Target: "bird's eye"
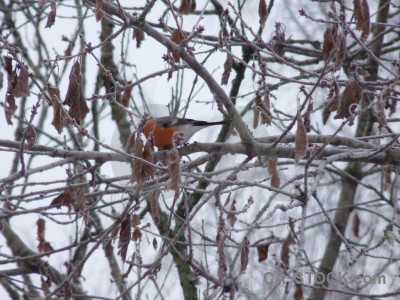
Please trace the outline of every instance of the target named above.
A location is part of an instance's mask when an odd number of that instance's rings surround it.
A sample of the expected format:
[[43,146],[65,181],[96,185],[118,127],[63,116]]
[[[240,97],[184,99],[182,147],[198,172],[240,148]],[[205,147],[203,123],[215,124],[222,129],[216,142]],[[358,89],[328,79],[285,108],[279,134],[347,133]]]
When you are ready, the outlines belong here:
[[167,123],[163,123],[160,125],[164,128],[168,128],[168,124]]

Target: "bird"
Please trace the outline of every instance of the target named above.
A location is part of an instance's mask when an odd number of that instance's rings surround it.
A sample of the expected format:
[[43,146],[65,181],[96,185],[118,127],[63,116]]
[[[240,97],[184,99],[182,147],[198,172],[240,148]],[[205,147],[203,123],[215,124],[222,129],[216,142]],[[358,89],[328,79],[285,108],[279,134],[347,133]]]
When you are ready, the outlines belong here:
[[148,119],[145,123],[143,127],[143,133],[148,141],[152,141],[154,146],[161,150],[171,149],[174,146],[176,138],[179,133],[184,134],[181,138],[180,144],[184,144],[198,131],[207,127],[217,125],[221,125],[226,123],[225,121],[211,122],[168,116]]

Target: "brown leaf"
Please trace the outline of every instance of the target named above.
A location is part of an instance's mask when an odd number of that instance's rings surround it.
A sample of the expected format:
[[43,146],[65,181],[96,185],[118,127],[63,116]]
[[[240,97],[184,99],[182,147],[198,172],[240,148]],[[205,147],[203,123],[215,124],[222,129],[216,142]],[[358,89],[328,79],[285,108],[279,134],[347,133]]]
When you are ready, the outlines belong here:
[[56,6],[55,1],[52,1],[50,5],[51,10],[50,11],[48,15],[48,18],[46,23],[45,28],[50,28],[54,25],[56,16]]
[[362,33],[360,38],[362,42],[365,42],[370,32],[370,15],[369,8],[367,0],[354,0],[354,17],[356,21],[356,30],[360,30]]
[[384,183],[386,187],[385,189],[391,185],[393,181],[392,180],[392,167],[393,166],[389,165],[385,167],[385,170]]
[[132,132],[129,138],[128,139],[127,143],[125,147],[125,151],[128,153],[133,153],[133,151],[135,143],[136,135],[136,131],[132,131]]
[[53,119],[51,124],[55,127],[58,133],[61,134],[63,130],[64,127],[68,124],[68,120],[66,118],[65,112],[63,111],[61,103],[59,101],[60,97],[60,93],[58,88],[56,87],[49,87],[48,89],[51,97],[51,101],[53,109]]
[[261,26],[264,26],[267,18],[267,10],[266,1],[264,0],[259,0],[258,15],[259,13],[259,22]]
[[340,29],[338,25],[334,25],[333,27],[326,29],[324,34],[324,38],[322,50],[322,55],[325,62],[327,63],[330,61],[334,62],[333,66],[335,71],[339,70],[341,67],[345,58],[346,50],[346,39],[344,33]]
[[257,246],[258,260],[260,262],[261,262],[267,259],[268,256],[269,244],[263,244],[265,245],[261,245]]
[[295,159],[296,165],[299,161],[299,160],[303,158],[306,154],[307,153],[308,139],[306,131],[304,124],[300,115],[298,112],[297,117],[297,128],[295,138]]
[[[170,38],[171,40],[172,41],[178,45],[180,45],[184,38],[183,32],[179,29],[177,29],[173,31]],[[179,62],[180,60],[180,55],[173,50],[174,49],[169,48],[168,50],[172,55],[173,58],[175,62]]]
[[281,252],[281,259],[283,263],[285,268],[287,269],[289,265],[289,248],[294,242],[293,238],[292,237],[288,237],[283,243],[282,245]]
[[158,243],[156,238],[154,236],[152,244],[155,251],[157,249]]
[[[129,107],[129,102],[130,100],[133,87],[130,87],[125,89],[122,97],[121,104],[126,107]],[[127,85],[129,85],[133,82],[129,81],[128,80]]]
[[335,41],[333,29],[332,27],[328,28],[327,28],[324,33],[324,37],[322,49],[322,55],[325,62],[327,62],[328,61],[331,54],[334,49]]
[[271,121],[270,114],[271,116],[270,109],[270,100],[269,91],[267,91],[264,96],[262,104],[263,110],[261,114],[261,121],[262,123],[267,125],[271,125]]
[[175,148],[171,150],[170,149],[169,162],[169,169],[170,179],[168,184],[167,187],[171,190],[175,191],[175,195],[179,194],[179,186],[181,178],[180,171],[180,157],[178,152],[176,148]]
[[305,299],[303,297],[303,288],[302,284],[296,283],[295,284],[295,289],[294,296],[294,300],[301,300]]
[[27,148],[25,149],[30,149],[34,144],[36,140],[37,134],[36,136],[36,131],[32,125],[33,124],[28,123],[28,126],[25,132],[25,140],[27,143],[25,147]]
[[19,74],[16,78],[16,84],[13,89],[13,93],[15,97],[25,97],[30,95],[29,88],[29,73],[27,67],[23,65],[21,65]]
[[134,241],[140,240],[142,238],[142,234],[139,228],[135,228],[131,239]]
[[37,227],[37,239],[39,242],[44,241],[45,227],[45,220],[41,218],[39,218],[36,223]]
[[236,200],[235,198],[232,202],[230,209],[230,213],[228,213],[227,218],[229,221],[232,228],[234,227],[235,223],[237,220],[235,213],[236,211],[235,203],[236,205]]
[[105,251],[105,256],[108,258],[112,258],[113,254],[113,247],[111,243],[111,241],[108,241],[105,246],[104,253]]
[[133,214],[131,218],[132,224],[130,224],[134,227],[135,227],[141,224],[140,216],[136,214]]
[[131,238],[131,215],[127,214],[124,219],[121,223],[121,227],[120,230],[118,247],[119,249],[118,253],[121,257],[121,258],[125,263],[128,248]]
[[270,173],[271,177],[271,183],[270,181],[271,187],[278,188],[280,187],[280,177],[277,168],[277,157],[273,156],[271,156],[268,160],[268,172]]
[[73,66],[70,73],[69,80],[69,84],[67,92],[65,99],[64,104],[70,106],[69,113],[71,118],[75,119],[78,124],[82,124],[85,117],[89,111],[89,108],[84,98],[83,93],[83,78],[81,72],[81,67],[79,61],[76,61]]
[[181,0],[181,4],[179,8],[179,13],[182,14],[188,14],[194,12],[196,8],[196,1],[194,0]]
[[158,200],[159,196],[161,192],[159,188],[157,186],[152,192],[149,197],[150,209],[151,214],[153,221],[155,224],[159,224],[161,218],[159,205]]
[[314,103],[310,102],[304,115],[303,120],[305,128],[308,133],[311,131],[311,113],[313,109],[313,104]]
[[241,258],[240,273],[244,273],[246,270],[248,264],[249,258],[249,245],[250,245],[249,241],[247,237],[245,237],[243,242],[243,246],[241,250]]
[[102,20],[105,15],[102,9],[103,4],[103,0],[96,0],[96,10],[95,8],[96,22],[97,22],[101,20]]
[[[149,141],[147,141],[144,146],[143,155],[143,159],[144,159],[150,163],[154,164],[154,150],[151,142]],[[143,162],[142,165],[142,172],[143,172],[142,176],[146,179],[153,177],[155,174],[156,170],[154,166]]]
[[216,242],[217,242],[218,265],[218,277],[221,282],[225,279],[227,270],[226,259],[226,258],[224,250],[226,235],[221,233],[221,228],[219,228],[217,234]]
[[270,43],[273,50],[276,54],[282,57],[284,54],[284,47],[283,43],[285,42],[285,32],[284,34],[282,23],[278,22],[276,22],[275,27],[275,34],[269,43]]
[[83,187],[78,187],[73,189],[73,195],[75,211],[82,214],[85,212],[86,207],[86,203],[84,195],[85,191],[85,188]]
[[57,206],[55,207],[59,208],[62,206],[70,207],[70,206],[72,202],[72,189],[67,189],[55,198],[52,201],[50,205],[53,206]]
[[[143,182],[144,179],[142,175],[142,169],[143,171],[142,165],[142,161],[137,159],[133,159],[132,164],[132,168],[131,181],[134,182],[139,182],[137,183]],[[143,158],[143,142],[140,138],[136,138],[135,141],[133,148],[133,155],[134,155],[139,158]]]
[[259,123],[260,111],[258,107],[257,106],[253,106],[253,128],[255,129],[257,128]]
[[63,300],[70,300],[71,298],[71,289],[69,285],[70,284],[65,284],[64,287],[64,291]]
[[37,231],[37,238],[39,242],[38,249],[40,253],[42,253],[49,252],[53,250],[52,246],[47,242],[46,242],[44,237],[45,231],[45,220],[40,218],[39,218],[36,223],[38,228]]
[[50,292],[51,280],[50,281],[49,276],[45,281],[45,279],[42,275],[41,278],[41,287],[43,290],[44,295],[47,296],[51,293]]
[[340,97],[339,103],[336,116],[333,118],[338,119],[342,119],[350,117],[354,112],[356,108],[357,107],[353,104],[358,104],[361,99],[362,95],[362,89],[360,85],[355,81],[351,80],[347,82],[344,90]]
[[360,229],[360,219],[358,215],[359,214],[355,214],[353,219],[352,226],[352,230],[355,237],[359,238],[361,236],[359,235]]
[[135,28],[133,32],[134,39],[136,39],[136,47],[139,48],[140,48],[142,42],[145,38],[145,33],[143,31],[136,28]]
[[224,64],[224,70],[222,75],[221,84],[222,85],[227,85],[230,75],[232,67],[233,60],[231,55],[228,52],[226,60]]
[[16,79],[17,77],[16,72],[13,68],[12,63],[12,58],[7,56],[3,56],[4,62],[4,67],[7,73],[7,89],[5,98],[5,102],[4,109],[6,120],[9,125],[13,124],[11,119],[17,108],[15,101],[15,97],[13,93],[14,88],[16,84]]

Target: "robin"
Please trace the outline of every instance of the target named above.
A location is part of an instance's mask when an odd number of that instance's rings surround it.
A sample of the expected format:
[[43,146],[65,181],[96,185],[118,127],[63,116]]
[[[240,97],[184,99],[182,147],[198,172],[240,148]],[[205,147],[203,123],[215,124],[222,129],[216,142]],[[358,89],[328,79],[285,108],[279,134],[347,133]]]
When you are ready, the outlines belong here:
[[163,117],[152,119],[147,120],[144,125],[143,132],[146,137],[149,141],[154,140],[154,145],[161,149],[168,149],[172,148],[176,139],[178,134],[181,133],[183,134],[182,141],[181,139],[180,144],[184,144],[198,131],[204,128],[211,126],[224,124],[226,121],[212,122],[200,121],[191,119],[187,119],[175,117]]

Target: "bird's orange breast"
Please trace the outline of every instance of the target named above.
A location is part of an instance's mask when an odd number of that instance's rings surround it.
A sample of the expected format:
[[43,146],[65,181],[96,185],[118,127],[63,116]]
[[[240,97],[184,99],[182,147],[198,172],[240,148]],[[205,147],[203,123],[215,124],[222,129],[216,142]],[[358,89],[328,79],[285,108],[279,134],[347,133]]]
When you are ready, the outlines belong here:
[[154,146],[158,147],[160,149],[167,149],[172,148],[173,144],[174,133],[179,130],[178,126],[167,128],[163,128],[160,124],[156,124],[154,120],[150,118],[145,124],[143,128],[143,132],[146,137],[149,141],[153,140],[154,142]]

